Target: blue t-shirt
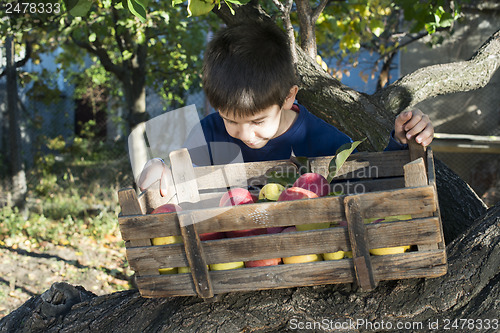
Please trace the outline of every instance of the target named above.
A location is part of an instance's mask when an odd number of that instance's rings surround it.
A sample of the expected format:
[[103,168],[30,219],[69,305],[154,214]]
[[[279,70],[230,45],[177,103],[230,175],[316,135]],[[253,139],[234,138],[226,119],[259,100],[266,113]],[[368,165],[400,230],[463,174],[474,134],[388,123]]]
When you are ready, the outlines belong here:
[[[194,164],[198,166],[224,164],[235,162],[252,162],[290,159],[291,155],[309,157],[330,156],[335,154],[337,149],[345,143],[354,142],[351,138],[332,125],[313,115],[303,106],[295,103],[293,109],[298,112],[298,116],[290,128],[283,134],[270,140],[264,147],[257,149],[252,149],[240,140],[232,137],[227,132],[223,121],[218,112],[206,116],[190,134],[185,144],[189,151]],[[393,134],[391,132],[389,144],[384,150],[399,150],[404,149],[408,146],[401,144],[393,138]]]

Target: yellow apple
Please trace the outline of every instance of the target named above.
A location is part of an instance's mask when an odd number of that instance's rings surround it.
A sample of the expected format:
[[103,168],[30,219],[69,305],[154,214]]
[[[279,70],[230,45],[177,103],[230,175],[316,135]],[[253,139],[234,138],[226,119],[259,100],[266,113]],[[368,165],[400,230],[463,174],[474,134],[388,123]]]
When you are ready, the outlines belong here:
[[338,252],[328,253],[324,253],[323,256],[324,260],[336,260],[343,259],[345,254],[345,252],[343,251],[336,251]]
[[286,257],[282,259],[284,264],[288,264],[303,263],[311,262],[322,261],[322,259],[321,255],[317,254],[310,254],[308,255],[302,255],[296,256]]
[[411,247],[409,246],[401,246],[399,247],[393,247],[381,248],[371,249],[369,250],[370,254],[375,255],[389,255],[394,254],[403,253],[409,249]]
[[211,271],[227,270],[243,268],[245,267],[243,260],[238,262],[232,262],[224,263],[210,264],[209,266]]
[[179,243],[183,243],[183,241],[182,236],[168,236],[164,237],[152,238],[152,244],[155,245],[166,245]]
[[353,251],[345,251],[344,256],[346,258],[351,258],[353,257],[352,252]]
[[191,271],[190,267],[178,267],[178,274],[186,273],[190,273]]
[[283,185],[275,183],[269,183],[262,187],[262,188],[259,193],[258,200],[260,200],[277,201],[281,193],[281,192],[285,190],[285,188]]
[[[178,267],[178,274],[186,273],[190,273],[191,272],[191,268],[189,267]],[[207,264],[207,268],[209,267]]]
[[161,275],[168,274],[177,274],[178,270],[177,267],[171,267],[169,268],[161,268],[160,267],[159,272]]

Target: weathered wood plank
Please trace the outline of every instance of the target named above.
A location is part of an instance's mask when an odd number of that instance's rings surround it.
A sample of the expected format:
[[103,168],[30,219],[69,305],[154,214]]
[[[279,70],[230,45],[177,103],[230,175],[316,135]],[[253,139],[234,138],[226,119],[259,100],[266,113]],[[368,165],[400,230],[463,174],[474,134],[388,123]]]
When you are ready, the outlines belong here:
[[[291,287],[330,284],[341,283],[352,283],[354,270],[351,258],[343,260],[273,266],[269,267],[249,268],[225,271],[210,272],[215,294],[268,289],[287,288]],[[446,273],[446,268],[443,250],[438,250],[424,253],[413,252],[372,258],[372,264],[377,275],[382,280],[391,280],[405,278],[421,278],[441,276]],[[177,275],[150,276],[138,278],[138,282],[142,297],[162,297],[195,295],[188,274],[179,274]]]
[[243,186],[245,187],[252,184],[257,185],[257,184],[262,185],[266,184],[266,174],[273,170],[278,171],[288,170],[288,171],[292,172],[296,170],[295,165],[288,160],[279,160],[277,161],[269,161],[246,163],[236,163],[224,165],[198,167],[194,168],[197,181],[198,189],[200,190],[224,188],[234,186],[234,187]]
[[[402,166],[410,161],[408,151],[394,151],[392,152],[361,152],[353,154],[349,157],[337,174],[334,179],[359,178],[376,178],[402,176],[403,172]],[[311,158],[310,161],[312,172],[320,173],[327,178],[329,164],[333,156]]]
[[[203,298],[210,298],[214,295],[205,257],[201,242],[195,226],[196,221],[193,215],[193,211],[182,212],[178,212],[179,225],[183,241],[185,253],[188,262],[191,269],[191,275],[193,279],[193,284],[198,295]],[[181,149],[170,153],[169,157],[172,165],[172,174],[175,185],[179,205],[183,208],[184,203],[195,203],[200,201],[195,174],[191,159],[187,149]]]
[[[199,233],[248,229],[263,227],[288,226],[294,221],[301,221],[301,224],[345,221],[345,214],[342,201],[344,197],[323,197],[314,199],[278,202],[272,202],[206,209],[202,210],[192,210],[193,217],[197,223],[197,229]],[[364,218],[409,214],[418,214],[425,213],[430,216],[436,209],[436,197],[433,185],[423,187],[407,188],[361,194],[355,195],[360,197]],[[157,237],[172,235],[180,235],[180,230],[173,222],[176,216],[166,212],[166,214],[161,214],[138,216],[124,216],[119,218],[120,226],[124,240],[137,239],[150,237],[152,232]]]
[[345,211],[347,222],[347,227],[352,254],[356,280],[362,289],[367,290],[371,290],[375,288],[377,283],[374,277],[371,262],[367,237],[360,204],[359,197],[353,196],[347,196],[344,201],[345,205]]
[[[405,187],[411,187],[427,185],[428,183],[426,167],[422,155],[426,155],[426,151],[418,147],[413,146],[417,143],[412,142],[413,150],[409,150],[411,152],[413,151],[413,157],[419,157],[414,160],[404,165],[405,179]],[[418,246],[419,251],[423,251],[434,250],[438,248],[438,244],[430,244],[426,245],[422,245]],[[421,217],[423,214],[414,214],[414,217]]]
[[[119,203],[121,208],[121,214],[126,215],[139,216],[145,213],[145,207],[141,205],[137,197],[136,191],[132,188],[128,188],[119,191],[118,194]],[[151,240],[148,235],[146,237],[134,239],[135,240],[128,240],[128,237],[123,239],[127,240],[126,244],[128,247],[147,246],[151,246]],[[159,274],[157,269],[152,271],[148,268],[146,268],[140,272],[136,271],[137,275],[142,274]]]
[[[347,251],[351,250],[345,226],[327,229],[278,234],[263,235],[252,237],[225,239],[202,242],[207,262],[209,264],[233,261],[244,261],[266,259],[273,257],[285,257],[315,253],[324,253],[335,252],[340,250]],[[366,225],[367,233],[367,240],[371,248],[438,243],[441,239],[438,227],[439,220],[435,217],[397,222],[380,223]],[[131,248],[127,249],[130,266],[138,270],[147,270],[162,267],[180,267],[189,265],[184,253],[182,244],[172,244],[170,245]],[[411,223],[411,228],[407,227]]]

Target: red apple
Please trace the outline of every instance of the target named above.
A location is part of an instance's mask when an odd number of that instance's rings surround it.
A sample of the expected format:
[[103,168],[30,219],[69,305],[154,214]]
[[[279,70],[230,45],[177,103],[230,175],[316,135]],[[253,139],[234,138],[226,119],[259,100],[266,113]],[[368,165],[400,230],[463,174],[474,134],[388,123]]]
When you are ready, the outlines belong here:
[[328,195],[330,191],[330,187],[328,182],[325,177],[317,173],[304,173],[294,182],[293,187],[298,187],[314,192],[319,197]]
[[281,258],[275,258],[271,259],[266,259],[249,261],[245,262],[245,267],[255,267],[272,266],[280,264],[282,262]]
[[315,198],[319,196],[315,193],[306,189],[304,189],[300,187],[292,187],[283,191],[280,195],[278,199],[278,201],[287,201],[304,199],[311,198]]
[[[254,203],[255,196],[250,193],[247,189],[241,188],[235,188],[226,192],[221,198],[219,206],[221,207],[228,206],[232,206],[246,204]],[[230,238],[243,237],[248,236],[266,234],[266,228],[260,228],[258,229],[249,229],[241,230],[229,231],[225,233],[226,237]]]
[[269,227],[271,228],[267,228],[267,234],[273,234],[280,233],[287,227]]
[[180,211],[183,209],[179,206],[180,205],[167,203],[158,207],[151,212],[151,214],[166,213],[171,212]]
[[233,238],[251,236],[266,234],[267,232],[266,228],[259,228],[257,229],[250,229],[240,230],[228,231],[225,233],[227,238]]
[[214,240],[221,239],[225,238],[225,233],[223,232],[211,232],[207,233],[204,233],[199,235],[201,241],[210,240]]
[[254,198],[250,192],[246,189],[242,188],[235,188],[226,192],[221,198],[219,205],[219,207],[232,206],[244,204],[255,203]]

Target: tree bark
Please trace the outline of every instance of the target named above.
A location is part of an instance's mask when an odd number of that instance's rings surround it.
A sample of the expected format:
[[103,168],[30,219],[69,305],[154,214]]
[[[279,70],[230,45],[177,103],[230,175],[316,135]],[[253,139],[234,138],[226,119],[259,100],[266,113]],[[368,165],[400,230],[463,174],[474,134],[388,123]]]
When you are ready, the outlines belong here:
[[[304,332],[327,331],[335,325],[349,325],[344,332],[377,332],[388,331],[379,328],[382,322],[396,332],[410,332],[431,331],[428,326],[437,322],[440,328],[433,331],[444,331],[446,323],[451,330],[453,320],[470,319],[474,325],[485,325],[487,320],[498,320],[498,300],[500,296],[500,204],[497,204],[475,221],[474,225],[447,246],[449,268],[447,275],[432,279],[413,279],[381,282],[376,289],[370,292],[363,292],[348,284],[293,288],[218,295],[215,299],[204,301],[196,297],[156,298],[142,298],[136,289],[98,297],[82,288],[63,283],[55,284],[43,294],[32,298],[19,308],[0,320],[0,331],[13,333],[22,332],[206,332],[294,332],[299,325],[326,325],[297,331]],[[497,332],[490,321],[490,329],[477,330],[483,332]],[[411,329],[396,329],[400,325],[412,325]],[[466,329],[456,331],[475,331]]]
[[9,123],[9,150],[10,170],[12,201],[13,206],[24,208],[27,191],[27,185],[24,164],[22,158],[22,145],[18,109],[18,101],[17,78],[16,66],[14,58],[14,41],[12,36],[7,36],[6,41],[6,63],[7,91],[7,104]]

